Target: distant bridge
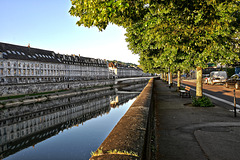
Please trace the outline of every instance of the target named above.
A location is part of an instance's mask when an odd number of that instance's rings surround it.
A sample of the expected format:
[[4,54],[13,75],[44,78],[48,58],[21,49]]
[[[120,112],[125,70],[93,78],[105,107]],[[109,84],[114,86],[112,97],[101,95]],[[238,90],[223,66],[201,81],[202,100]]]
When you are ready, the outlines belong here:
[[118,84],[116,83],[121,82],[131,80],[143,79],[147,79],[156,78],[159,76],[153,76],[149,77],[137,77],[123,78],[116,78],[115,80],[115,84]]
[[118,91],[115,93],[122,94],[140,94],[142,92],[138,92],[134,91],[136,92],[128,91]]

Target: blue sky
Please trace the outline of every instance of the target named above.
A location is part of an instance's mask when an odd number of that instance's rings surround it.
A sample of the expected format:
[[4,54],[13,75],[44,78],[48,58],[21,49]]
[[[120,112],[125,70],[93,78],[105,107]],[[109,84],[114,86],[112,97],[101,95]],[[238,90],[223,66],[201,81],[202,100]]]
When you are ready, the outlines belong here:
[[79,55],[86,57],[98,58],[112,60],[116,59],[125,62],[129,62],[138,64],[138,56],[132,54],[130,50],[128,50],[124,35],[125,29],[112,25],[108,26],[107,29],[101,32],[95,27],[90,28],[80,27],[76,25],[77,19],[76,17],[72,17],[68,12],[71,6],[71,0],[0,0],[0,42],[9,43],[18,45],[27,46],[30,42],[31,47],[43,49],[51,50],[57,53],[66,54],[72,54]]

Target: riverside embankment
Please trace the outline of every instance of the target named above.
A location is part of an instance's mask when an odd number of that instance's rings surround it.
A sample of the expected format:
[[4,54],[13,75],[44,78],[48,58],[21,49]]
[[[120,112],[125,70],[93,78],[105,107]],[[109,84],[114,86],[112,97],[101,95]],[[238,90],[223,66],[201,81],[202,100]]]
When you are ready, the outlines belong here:
[[[111,81],[107,81],[103,83],[102,81],[98,82],[92,81],[94,82],[90,82],[90,80],[88,83],[79,85],[74,88],[74,87],[67,89],[63,87],[63,88],[60,89],[66,89],[59,92],[60,87],[55,90],[53,90],[53,93],[45,94],[41,94],[40,89],[40,91],[36,91],[36,93],[40,93],[39,95],[37,94],[34,96],[23,95],[22,94],[23,98],[15,98],[3,100],[0,100],[0,109],[6,107],[6,108],[10,107],[14,107],[16,106],[29,104],[41,102],[67,97],[75,96],[91,92],[95,92],[108,89],[116,88],[127,85],[141,83],[147,80],[145,79],[139,79],[135,80],[129,80],[124,83],[118,84],[119,85],[114,85],[114,81],[110,82]],[[50,85],[51,86],[50,82],[46,87]],[[83,86],[81,87],[79,89],[79,86]]]
[[[235,160],[239,159],[240,155],[239,151],[235,149],[240,147],[240,140],[239,136],[240,132],[240,116],[234,117],[231,110],[232,106],[226,106],[226,104],[216,103],[214,107],[195,107],[190,103],[192,102],[191,98],[182,98],[180,97],[176,86],[169,88],[168,84],[160,80],[154,79],[149,82],[149,83],[129,109],[104,141],[90,159],[94,160],[127,159],[148,159],[169,160],[173,159],[186,160],[198,159],[201,160],[214,159],[219,160],[228,159]],[[155,148],[155,153],[149,152],[151,147]],[[148,137],[155,137],[152,144],[152,139]],[[194,96],[194,92],[192,92],[192,96]]]
[[153,79],[151,79],[147,85],[138,97],[134,102],[126,113],[117,124],[95,153],[94,152],[90,160],[97,160],[128,159],[146,159],[152,156],[150,151],[151,145],[150,141],[152,133],[151,125],[153,124],[152,119],[152,109],[151,105],[153,84]]

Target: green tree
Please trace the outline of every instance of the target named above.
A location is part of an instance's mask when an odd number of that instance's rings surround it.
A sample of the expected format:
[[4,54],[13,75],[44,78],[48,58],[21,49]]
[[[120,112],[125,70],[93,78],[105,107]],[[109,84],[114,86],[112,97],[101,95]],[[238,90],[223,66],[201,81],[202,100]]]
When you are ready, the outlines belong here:
[[197,0],[193,1],[187,0],[167,0],[163,1],[151,0],[138,0],[140,1],[124,0],[72,0],[72,6],[70,10],[70,14],[80,18],[77,24],[88,27],[95,26],[102,30],[106,28],[109,23],[113,23],[117,25],[127,28],[127,39],[129,46],[133,53],[140,55],[140,62],[144,69],[148,71],[154,71],[154,69],[171,67],[172,68],[182,69],[187,68],[197,68],[197,73],[199,73],[197,87],[197,96],[202,97],[201,76],[201,70],[206,67],[207,62],[214,63],[229,64],[239,60],[239,49],[236,48],[239,44],[239,32],[240,16],[239,9],[240,11],[239,1],[235,0],[205,0],[207,1]]

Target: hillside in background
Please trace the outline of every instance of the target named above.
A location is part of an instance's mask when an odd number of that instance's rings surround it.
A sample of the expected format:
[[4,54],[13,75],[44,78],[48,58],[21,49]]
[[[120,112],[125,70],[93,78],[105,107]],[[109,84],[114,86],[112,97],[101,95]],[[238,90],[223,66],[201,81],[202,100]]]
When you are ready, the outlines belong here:
[[121,61],[113,60],[108,60],[108,63],[112,62],[118,64],[124,65],[128,66],[139,67],[138,65],[131,63],[126,63]]

